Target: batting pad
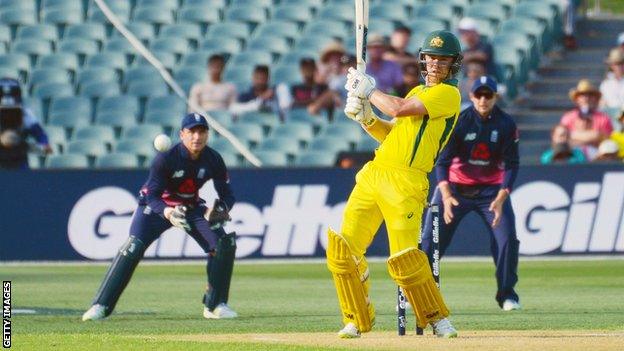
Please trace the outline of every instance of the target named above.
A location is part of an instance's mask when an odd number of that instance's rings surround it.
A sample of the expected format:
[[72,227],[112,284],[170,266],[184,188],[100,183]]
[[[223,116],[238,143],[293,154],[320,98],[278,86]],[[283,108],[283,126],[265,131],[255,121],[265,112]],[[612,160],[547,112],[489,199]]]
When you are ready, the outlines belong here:
[[374,324],[375,312],[374,308],[367,295],[368,285],[368,265],[363,257],[358,263],[352,254],[345,239],[329,228],[328,232],[327,262],[328,270],[332,273],[343,317],[344,324],[351,323],[355,324],[360,332],[369,332]]
[[449,311],[446,306],[439,290],[435,284],[426,254],[414,247],[410,247],[389,257],[388,262],[388,269],[391,276],[403,290],[408,300],[413,307],[417,318],[417,326],[424,329],[429,323],[434,322],[449,315]]

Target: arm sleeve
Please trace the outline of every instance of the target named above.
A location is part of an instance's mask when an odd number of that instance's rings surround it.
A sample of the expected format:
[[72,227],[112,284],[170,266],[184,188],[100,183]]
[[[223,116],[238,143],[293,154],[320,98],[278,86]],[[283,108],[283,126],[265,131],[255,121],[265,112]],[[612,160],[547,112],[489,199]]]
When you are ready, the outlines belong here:
[[231,210],[235,202],[235,198],[232,190],[230,184],[229,175],[227,169],[223,160],[219,154],[218,159],[217,166],[219,169],[215,172],[215,176],[213,180],[214,187],[220,199],[224,201],[227,205],[229,210]]
[[511,126],[512,131],[507,145],[504,152],[504,156],[505,168],[503,176],[503,181],[501,185],[501,189],[507,189],[511,190],[514,184],[517,177],[519,166],[519,132],[514,122]]
[[165,158],[162,154],[158,154],[155,159],[150,169],[150,172],[146,186],[147,188],[147,204],[152,210],[162,216],[164,216],[164,210],[167,206],[162,199],[162,195],[166,188],[167,182],[168,171]]
[[47,135],[41,126],[37,123],[35,123],[28,128],[28,133],[34,137],[38,144],[43,145],[49,145],[49,141]]
[[458,111],[460,103],[460,95],[457,88],[447,84],[439,84],[428,89],[417,97],[422,102],[426,109],[428,114],[431,119],[438,118],[442,118],[454,116]]
[[247,102],[237,102],[233,103],[230,107],[230,112],[237,115],[248,112],[258,111],[259,110],[262,103],[262,101],[260,98],[256,98]]

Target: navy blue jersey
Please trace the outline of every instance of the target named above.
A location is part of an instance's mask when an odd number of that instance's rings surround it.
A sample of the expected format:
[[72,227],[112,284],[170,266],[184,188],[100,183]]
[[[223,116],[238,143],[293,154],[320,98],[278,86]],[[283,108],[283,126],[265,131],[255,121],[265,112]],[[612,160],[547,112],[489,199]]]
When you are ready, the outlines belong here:
[[164,207],[184,204],[192,206],[203,203],[198,194],[199,189],[208,181],[212,179],[216,190],[220,199],[225,201],[227,205],[231,209],[235,201],[229,182],[228,172],[223,160],[218,152],[207,146],[203,150],[197,160],[192,160],[188,151],[182,143],[178,143],[169,150],[156,156],[152,164],[147,181],[141,190],[142,201],[158,214],[163,215]]
[[495,105],[490,116],[485,119],[481,118],[473,106],[472,106],[461,112],[455,129],[448,143],[437,161],[436,168],[437,180],[469,185],[486,185],[501,184],[501,188],[511,189],[515,180],[519,163],[519,155],[518,150],[519,134],[515,123],[511,117]]

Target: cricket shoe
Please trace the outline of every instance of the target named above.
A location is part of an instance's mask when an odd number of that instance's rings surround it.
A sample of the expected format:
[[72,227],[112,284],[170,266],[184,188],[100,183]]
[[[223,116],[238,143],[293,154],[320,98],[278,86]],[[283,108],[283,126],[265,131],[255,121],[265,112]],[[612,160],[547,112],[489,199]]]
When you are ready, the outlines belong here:
[[94,304],[84,313],[82,317],[82,321],[90,321],[101,320],[107,317],[106,314],[106,307],[100,304]]
[[456,330],[447,318],[444,318],[432,324],[433,330],[437,337],[444,338],[455,338],[459,335]]
[[338,332],[339,337],[342,338],[346,339],[357,338],[361,337],[361,334],[357,327],[352,323],[348,323],[345,327]]
[[511,299],[506,299],[503,304],[502,309],[505,311],[521,310],[521,306],[518,301]]
[[233,310],[225,303],[220,303],[212,312],[206,307],[204,307],[203,316],[208,319],[228,319],[235,318],[239,315]]

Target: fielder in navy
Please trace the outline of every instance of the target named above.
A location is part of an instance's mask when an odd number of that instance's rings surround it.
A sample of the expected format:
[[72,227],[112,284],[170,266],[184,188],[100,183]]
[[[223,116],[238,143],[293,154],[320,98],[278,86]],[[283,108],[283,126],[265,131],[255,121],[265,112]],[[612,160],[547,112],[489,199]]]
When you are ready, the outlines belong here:
[[[515,227],[515,218],[509,196],[518,172],[519,162],[518,144],[519,136],[516,125],[512,118],[497,106],[497,83],[492,79],[483,75],[473,85],[470,95],[473,105],[461,112],[454,132],[446,147],[440,155],[435,168],[438,184],[431,202],[439,205],[444,218],[439,223],[440,257],[444,254],[453,237],[456,228],[466,214],[474,210],[486,223],[491,230],[491,251],[496,267],[496,275],[498,286],[496,299],[500,307],[506,311],[520,309],[519,298],[514,288],[518,280],[517,272],[519,248]],[[432,214],[430,209],[426,215],[424,232],[422,236],[422,250],[428,254],[431,263],[433,259],[432,238]]]
[[[206,145],[209,127],[205,118],[199,114],[191,113],[183,118],[180,134],[181,142],[173,146],[170,150],[158,154],[153,161],[147,181],[140,191],[138,207],[133,216],[129,237],[113,261],[94,299],[92,306],[82,317],[84,321],[101,319],[110,315],[145,251],[163,232],[173,226],[181,228],[193,238],[208,255],[207,269],[208,287],[203,299],[205,305],[203,314],[205,318],[233,318],[238,315],[227,304],[236,246],[234,233],[227,234],[222,226],[230,219],[228,213],[235,201],[229,182],[227,170],[223,160],[219,153]],[[208,207],[198,195],[199,188],[212,179],[219,198],[212,207]]]

